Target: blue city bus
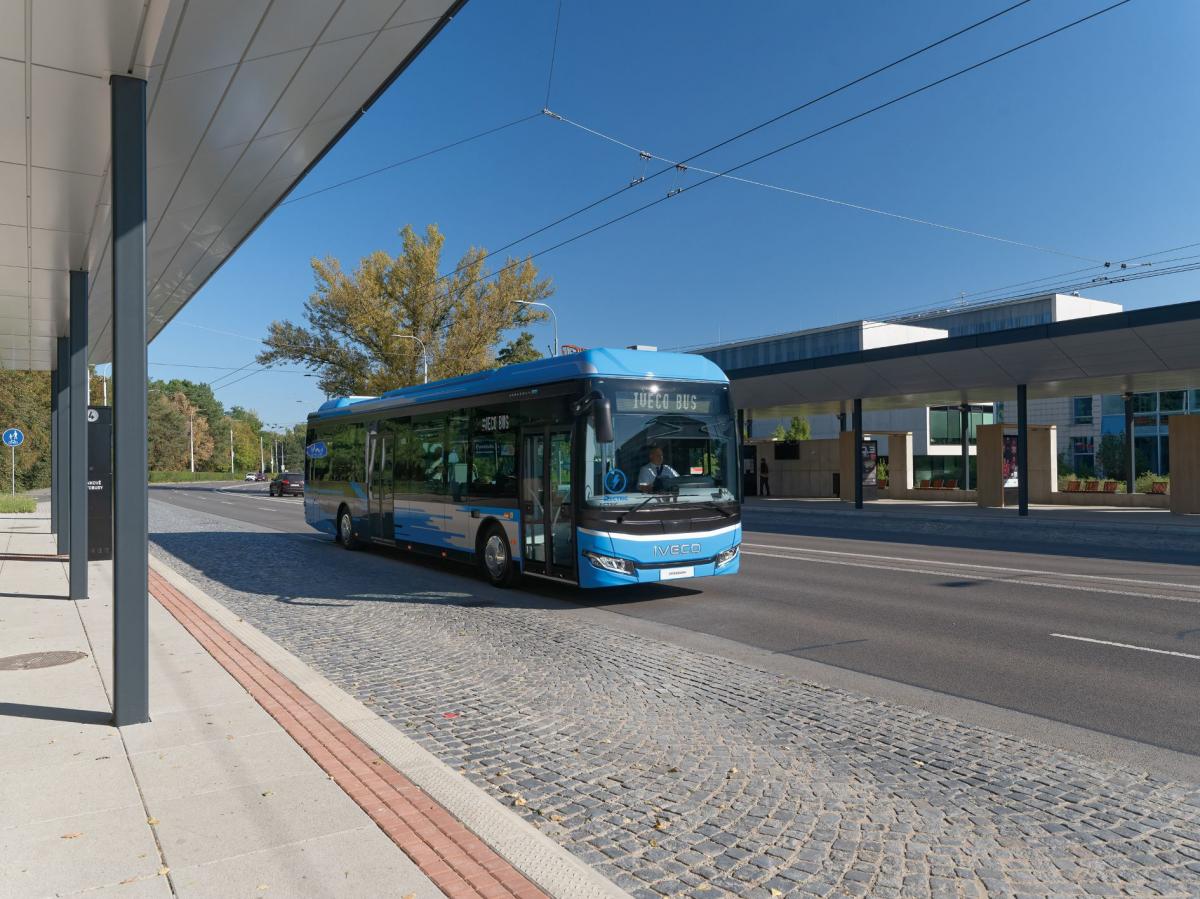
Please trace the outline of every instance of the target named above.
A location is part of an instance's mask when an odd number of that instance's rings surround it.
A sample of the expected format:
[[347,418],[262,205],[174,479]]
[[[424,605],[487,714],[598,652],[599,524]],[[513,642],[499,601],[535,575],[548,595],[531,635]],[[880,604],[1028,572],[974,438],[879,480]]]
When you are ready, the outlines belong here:
[[387,392],[379,397],[348,397],[328,401],[307,418],[305,521],[349,548],[375,544],[476,564],[491,583],[506,586],[522,573],[591,588],[730,574],[739,569],[741,532],[738,446],[727,377],[713,362],[695,355],[616,349],[595,349]]

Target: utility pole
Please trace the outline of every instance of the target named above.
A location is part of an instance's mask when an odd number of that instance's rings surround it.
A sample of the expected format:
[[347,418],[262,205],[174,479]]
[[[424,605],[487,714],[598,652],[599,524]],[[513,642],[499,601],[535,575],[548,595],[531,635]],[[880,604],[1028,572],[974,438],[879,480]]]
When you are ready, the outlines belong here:
[[189,416],[189,440],[190,468],[192,473],[195,473],[194,439],[194,416]]
[[259,437],[260,445],[260,471],[265,471],[265,459],[263,445],[263,440],[261,432]]
[[234,440],[233,429],[231,426],[230,431],[230,450],[231,476],[235,475],[234,448]]

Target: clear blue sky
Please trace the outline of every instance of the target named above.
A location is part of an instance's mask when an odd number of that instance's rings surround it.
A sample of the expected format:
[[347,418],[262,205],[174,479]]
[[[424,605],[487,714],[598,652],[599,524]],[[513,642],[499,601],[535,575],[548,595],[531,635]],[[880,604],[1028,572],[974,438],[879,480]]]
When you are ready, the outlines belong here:
[[[745,177],[1097,259],[1121,259],[1200,240],[1197,158],[1200,5],[1189,0],[1138,0],[1020,53],[739,172]],[[1086,266],[1087,262],[883,217],[743,184],[719,180],[536,260],[554,280],[562,341],[589,346],[647,343],[667,348],[872,317]],[[946,2],[627,2],[564,0],[550,107],[565,116],[671,159],[685,156],[1009,5],[1009,0]],[[333,254],[348,265],[377,247],[397,251],[399,227],[436,222],[447,235],[446,271],[469,244],[495,248],[627,183],[643,170],[635,154],[559,122],[540,117],[492,136],[276,211],[150,347],[150,360],[237,367],[251,360],[271,320],[298,317],[312,286],[309,258]],[[533,112],[544,106],[556,6],[554,0],[472,1],[296,191],[298,195]],[[701,159],[695,164],[723,169],[1107,5],[1106,0],[1034,0],[1026,6],[914,61]],[[267,422],[297,421],[322,399],[310,377],[262,373],[217,393],[224,402],[256,408]],[[702,177],[665,175],[510,252],[531,253]],[[1200,272],[1083,292],[1131,308],[1200,298]],[[154,377],[215,377],[220,372],[152,365]],[[195,326],[233,331],[252,340],[215,334]]]

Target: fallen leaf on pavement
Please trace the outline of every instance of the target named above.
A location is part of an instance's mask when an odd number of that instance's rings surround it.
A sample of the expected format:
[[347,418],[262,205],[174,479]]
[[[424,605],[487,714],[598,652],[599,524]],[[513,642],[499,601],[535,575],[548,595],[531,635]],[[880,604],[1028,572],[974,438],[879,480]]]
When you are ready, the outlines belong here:
[[159,820],[152,816],[146,819],[148,824],[153,826],[158,824]]
[[164,865],[159,868],[158,873],[161,876],[166,876],[170,871],[170,867]]
[[771,888],[770,891],[772,897],[781,897],[784,895],[782,891],[776,888]]

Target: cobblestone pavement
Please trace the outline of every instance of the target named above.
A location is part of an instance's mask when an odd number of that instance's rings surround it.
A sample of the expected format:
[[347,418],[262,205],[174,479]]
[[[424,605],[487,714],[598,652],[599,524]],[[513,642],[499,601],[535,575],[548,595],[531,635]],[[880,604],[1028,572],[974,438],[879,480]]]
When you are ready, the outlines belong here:
[[223,603],[354,695],[636,896],[1193,896],[1200,895],[1200,787],[1123,769],[852,693],[803,682],[581,620],[562,604],[518,591],[498,591],[457,569],[408,563],[381,554],[356,553],[155,502],[150,506],[154,551]]

